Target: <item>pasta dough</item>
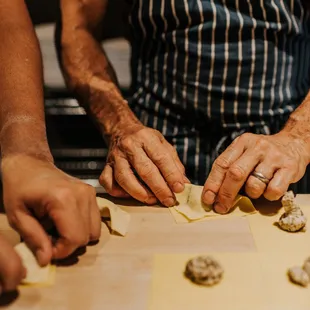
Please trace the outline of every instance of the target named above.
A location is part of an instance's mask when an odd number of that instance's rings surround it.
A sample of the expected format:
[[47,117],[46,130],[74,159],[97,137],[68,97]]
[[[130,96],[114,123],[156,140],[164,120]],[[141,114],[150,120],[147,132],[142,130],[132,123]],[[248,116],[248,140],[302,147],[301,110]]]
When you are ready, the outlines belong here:
[[214,212],[212,206],[209,206],[202,203],[201,198],[203,188],[204,187],[190,184],[186,184],[185,189],[182,193],[176,194],[177,201],[177,205],[169,209],[174,218],[177,223],[189,223],[195,221],[204,220],[212,218],[217,217],[225,218],[233,216],[243,216],[257,212],[249,198],[242,196],[238,195],[234,202],[234,206],[232,210],[229,214],[222,215]]
[[14,247],[21,258],[23,264],[27,271],[26,279],[25,277],[20,284],[30,286],[38,286],[50,285],[54,284],[55,274],[55,266],[49,264],[48,266],[42,267],[38,264],[36,258],[32,252],[25,243],[20,243]]
[[102,217],[110,217],[111,221],[111,230],[114,231],[123,236],[125,236],[128,230],[130,221],[130,215],[112,202],[110,200],[99,197],[96,198],[96,199]]

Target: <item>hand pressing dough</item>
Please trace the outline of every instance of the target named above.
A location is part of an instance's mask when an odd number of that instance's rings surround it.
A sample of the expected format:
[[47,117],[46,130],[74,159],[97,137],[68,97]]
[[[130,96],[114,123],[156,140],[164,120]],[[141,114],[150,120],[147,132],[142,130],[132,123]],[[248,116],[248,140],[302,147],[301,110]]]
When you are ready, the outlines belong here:
[[206,205],[202,203],[201,198],[203,188],[204,187],[190,184],[185,184],[185,190],[181,193],[176,194],[177,201],[177,205],[173,207],[169,208],[174,218],[177,223],[189,223],[195,221],[205,220],[217,217],[225,218],[233,216],[244,216],[250,214],[257,213],[254,207],[249,198],[240,195],[235,199],[234,206],[232,210],[229,214],[223,215],[219,214],[214,211],[212,206]]
[[198,256],[190,259],[186,265],[185,276],[190,279],[194,283],[206,286],[212,286],[220,282],[222,278],[223,274],[223,269],[219,263],[210,256]]
[[32,252],[25,243],[20,243],[14,247],[21,258],[23,264],[27,271],[26,279],[25,277],[20,284],[30,286],[41,286],[50,285],[54,284],[55,274],[55,270],[56,270],[55,266],[49,264],[48,266],[42,267],[38,264],[36,258]]
[[[14,247],[21,258],[23,264],[27,271],[26,278],[23,279],[21,284],[27,286],[41,286],[50,285],[54,284],[56,267],[50,264],[42,268],[38,263],[35,256],[25,243],[20,243]],[[102,217],[111,217],[111,229],[116,232],[123,236],[127,234],[130,219],[130,215],[117,206],[113,203],[106,199],[101,198],[97,197],[97,203]]]
[[100,197],[96,197],[98,208],[99,206],[100,213],[102,217],[110,217],[111,219],[111,230],[114,231],[123,236],[125,236],[128,230],[130,221],[130,215],[112,202],[107,199],[102,198]]
[[299,231],[305,227],[306,225],[307,219],[303,213],[301,209],[295,201],[295,199],[294,195],[292,191],[286,192],[282,199],[282,204],[284,208],[285,211],[281,216],[278,223],[281,229],[291,232],[295,232]]

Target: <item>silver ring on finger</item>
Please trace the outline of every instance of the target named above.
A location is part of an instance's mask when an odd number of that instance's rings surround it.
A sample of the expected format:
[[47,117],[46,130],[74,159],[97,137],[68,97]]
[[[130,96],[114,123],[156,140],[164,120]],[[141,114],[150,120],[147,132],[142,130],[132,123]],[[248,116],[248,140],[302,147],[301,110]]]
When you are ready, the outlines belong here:
[[253,171],[251,174],[251,175],[259,180],[265,184],[268,185],[270,181],[270,179],[269,179],[263,175],[263,174],[259,172]]

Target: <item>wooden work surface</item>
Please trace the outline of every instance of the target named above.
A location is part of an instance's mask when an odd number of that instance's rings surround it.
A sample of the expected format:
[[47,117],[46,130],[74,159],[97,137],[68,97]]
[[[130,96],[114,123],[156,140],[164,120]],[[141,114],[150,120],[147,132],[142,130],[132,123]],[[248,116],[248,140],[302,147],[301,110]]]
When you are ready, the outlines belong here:
[[[72,310],[100,310],[104,309],[115,310],[146,310],[151,281],[152,261],[154,254],[163,253],[189,253],[229,251],[256,251],[255,244],[246,218],[237,218],[213,220],[188,224],[176,224],[168,209],[157,207],[125,207],[131,215],[131,221],[129,231],[126,237],[110,235],[108,229],[103,224],[101,241],[96,245],[87,247],[85,253],[64,262],[62,266],[57,267],[55,286],[43,288],[20,288],[18,295],[10,300],[0,301],[0,308],[19,310],[29,309],[36,310]],[[15,232],[9,228],[4,214],[0,218],[0,233],[5,235],[15,245],[19,239]],[[298,201],[302,201],[305,206],[310,199],[310,195],[298,195]]]

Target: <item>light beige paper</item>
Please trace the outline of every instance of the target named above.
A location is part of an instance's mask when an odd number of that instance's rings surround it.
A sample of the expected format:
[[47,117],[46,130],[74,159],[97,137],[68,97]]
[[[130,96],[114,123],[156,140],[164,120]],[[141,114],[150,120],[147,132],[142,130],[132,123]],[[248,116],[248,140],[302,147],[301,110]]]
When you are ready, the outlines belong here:
[[262,280],[261,275],[258,256],[254,253],[247,253],[243,254],[237,253],[217,253],[211,255],[218,260],[224,270],[224,276],[221,282],[213,287],[205,287],[196,285],[186,278],[183,274],[187,261],[197,255],[193,254],[155,255],[152,277],[152,286],[148,310],[185,310],[194,309],[231,310],[262,310],[262,302],[260,296]]
[[[285,252],[290,251],[294,252],[304,250],[308,251],[310,257],[310,226],[307,224],[305,231],[295,232],[290,232],[284,231],[277,226],[277,223],[281,215],[285,211],[282,207],[277,213],[273,215],[269,215],[257,213],[250,217],[248,219],[250,227],[258,252],[264,251],[271,252]],[[308,219],[309,224],[310,219],[310,205],[308,206],[302,206],[302,210]]]
[[14,247],[21,258],[23,264],[27,271],[26,279],[23,279],[21,284],[25,286],[42,286],[53,285],[55,281],[55,275],[56,267],[50,264],[42,268],[37,262],[36,258],[32,252],[25,243],[20,243]]
[[190,184],[186,184],[185,189],[182,193],[176,194],[177,201],[177,205],[169,209],[174,218],[177,223],[187,223],[209,219],[216,217],[226,218],[233,216],[244,216],[255,213],[256,211],[252,203],[249,198],[239,195],[234,202],[234,206],[231,212],[227,214],[223,215],[216,213],[211,206],[204,205],[201,200],[201,197],[203,188],[204,187]]
[[273,252],[259,253],[261,262],[263,279],[262,288],[258,293],[264,298],[264,310],[310,310],[310,286],[305,288],[297,285],[290,282],[287,275],[287,268],[295,266],[302,266],[305,259],[310,253],[302,247],[297,252],[288,250],[287,252]]
[[205,287],[196,285],[183,276],[184,269],[188,260],[195,255],[185,254],[161,255],[156,256],[154,262],[152,278],[152,286],[148,310],[186,310],[190,309],[235,310],[310,310],[310,287],[303,288],[291,283],[288,279],[286,273],[288,267],[302,262],[307,253],[293,253],[287,252],[285,256],[275,253],[210,253],[223,266],[224,272],[224,276],[221,282],[213,287]]
[[96,197],[97,203],[102,217],[110,217],[111,219],[111,230],[114,231],[123,236],[125,236],[128,231],[130,220],[130,215],[119,207],[109,200],[104,198],[98,197]]

